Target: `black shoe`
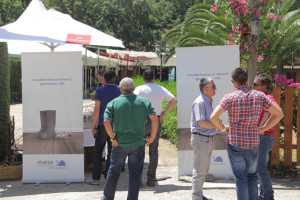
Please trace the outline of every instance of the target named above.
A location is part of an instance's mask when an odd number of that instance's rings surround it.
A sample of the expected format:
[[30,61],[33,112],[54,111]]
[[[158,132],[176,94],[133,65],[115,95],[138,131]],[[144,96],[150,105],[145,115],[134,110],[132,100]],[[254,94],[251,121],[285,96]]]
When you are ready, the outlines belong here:
[[208,198],[204,196],[201,198],[204,200],[208,200]]
[[147,184],[149,186],[155,186],[155,183],[154,178],[150,177],[148,177]]

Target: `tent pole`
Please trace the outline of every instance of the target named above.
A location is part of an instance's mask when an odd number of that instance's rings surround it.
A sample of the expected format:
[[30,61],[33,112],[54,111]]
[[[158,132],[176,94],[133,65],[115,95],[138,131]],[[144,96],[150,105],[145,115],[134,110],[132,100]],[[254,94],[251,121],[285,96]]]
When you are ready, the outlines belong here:
[[98,64],[96,73],[98,73],[98,71],[100,67],[100,56],[99,47],[97,48],[98,56]]
[[109,52],[109,70],[111,67],[111,54]]
[[86,100],[87,96],[86,94],[87,90],[87,46],[85,46],[85,71],[84,78],[85,76],[84,87],[84,97]]

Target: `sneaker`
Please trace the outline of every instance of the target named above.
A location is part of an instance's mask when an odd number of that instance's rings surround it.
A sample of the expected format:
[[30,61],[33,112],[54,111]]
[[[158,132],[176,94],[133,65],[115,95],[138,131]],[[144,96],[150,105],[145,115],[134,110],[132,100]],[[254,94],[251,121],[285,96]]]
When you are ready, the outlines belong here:
[[208,198],[204,196],[201,198],[204,200],[208,200]]
[[154,178],[150,177],[148,177],[147,184],[149,186],[155,186]]
[[86,181],[86,184],[93,185],[99,185],[100,183],[100,181],[98,180],[96,180],[91,177],[91,178]]

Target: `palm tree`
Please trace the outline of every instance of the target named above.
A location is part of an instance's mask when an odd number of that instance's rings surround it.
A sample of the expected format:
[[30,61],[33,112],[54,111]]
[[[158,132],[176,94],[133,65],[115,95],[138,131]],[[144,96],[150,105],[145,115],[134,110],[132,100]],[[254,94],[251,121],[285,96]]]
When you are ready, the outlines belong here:
[[228,42],[228,35],[231,31],[232,25],[232,20],[223,15],[223,12],[213,12],[209,10],[211,9],[210,5],[204,4],[197,4],[188,9],[183,22],[169,31],[163,36],[162,41],[162,46],[168,43],[171,45],[170,52],[165,59],[166,60],[175,54],[175,48],[179,47],[209,46],[224,45]]
[[[266,43],[269,44],[266,48],[262,48],[260,51],[263,56],[264,60],[261,64],[262,70],[266,71],[270,70],[272,66],[277,65],[277,68],[282,68],[284,64],[288,63],[291,59],[292,52],[299,56],[300,52],[300,8],[292,11],[289,11],[293,6],[297,0],[286,0],[278,6],[271,8],[270,17],[273,13],[277,18],[272,20],[268,19],[263,20],[262,26],[264,29],[261,34],[261,40],[260,44]],[[267,38],[267,41],[264,39]]]
[[8,148],[8,136],[9,138],[8,128],[10,117],[10,100],[9,79],[9,75],[8,58],[7,43],[0,42],[0,98],[0,150],[0,162],[4,161],[6,159]]

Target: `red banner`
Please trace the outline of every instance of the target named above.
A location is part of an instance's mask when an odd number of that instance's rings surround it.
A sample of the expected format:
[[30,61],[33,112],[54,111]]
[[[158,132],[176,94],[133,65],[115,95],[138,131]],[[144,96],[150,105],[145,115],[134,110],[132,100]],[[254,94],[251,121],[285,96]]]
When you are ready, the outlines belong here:
[[72,34],[68,34],[67,36],[66,43],[84,44],[90,44],[91,39],[91,35],[84,35]]

